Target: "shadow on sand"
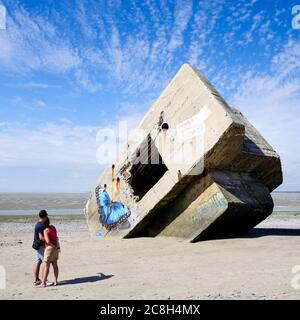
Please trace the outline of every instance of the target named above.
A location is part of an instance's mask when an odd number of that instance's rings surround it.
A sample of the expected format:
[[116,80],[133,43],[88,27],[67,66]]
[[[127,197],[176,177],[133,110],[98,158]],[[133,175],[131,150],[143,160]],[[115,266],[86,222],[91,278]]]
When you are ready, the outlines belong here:
[[86,283],[92,283],[94,282],[106,280],[114,276],[115,275],[106,275],[102,273],[100,273],[95,276],[84,277],[71,279],[69,280],[63,280],[59,282],[59,285],[70,285]]
[[224,240],[228,239],[247,238],[257,238],[269,236],[286,236],[291,237],[300,236],[300,229],[282,228],[255,228],[245,233],[225,236],[215,237],[208,239],[209,240]]
[[242,237],[249,238],[254,238],[268,236],[300,236],[300,229],[280,228],[255,228],[243,235],[242,236]]

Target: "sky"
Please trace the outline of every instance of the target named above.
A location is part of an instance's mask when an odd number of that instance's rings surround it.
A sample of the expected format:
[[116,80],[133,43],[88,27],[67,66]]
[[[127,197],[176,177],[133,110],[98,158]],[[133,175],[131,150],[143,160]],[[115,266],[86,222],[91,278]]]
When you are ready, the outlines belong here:
[[240,110],[262,134],[280,155],[282,162],[284,183],[277,189],[283,191],[300,190],[300,18],[297,14],[300,0],[250,0],[246,1],[204,0],[151,1],[123,0],[68,0],[22,1],[0,0],[0,19],[5,7],[5,28],[0,28],[0,192],[85,192],[91,189],[104,167],[97,159],[99,155],[99,132],[115,129],[120,121],[128,121],[128,128],[134,128],[183,63],[189,63],[203,72],[230,105]]

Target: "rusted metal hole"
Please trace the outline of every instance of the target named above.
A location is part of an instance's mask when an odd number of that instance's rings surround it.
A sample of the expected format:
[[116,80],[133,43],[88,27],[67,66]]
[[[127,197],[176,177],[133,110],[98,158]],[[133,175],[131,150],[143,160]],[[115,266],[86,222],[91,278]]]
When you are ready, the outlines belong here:
[[163,123],[161,127],[162,130],[168,130],[169,128],[169,127],[168,123]]

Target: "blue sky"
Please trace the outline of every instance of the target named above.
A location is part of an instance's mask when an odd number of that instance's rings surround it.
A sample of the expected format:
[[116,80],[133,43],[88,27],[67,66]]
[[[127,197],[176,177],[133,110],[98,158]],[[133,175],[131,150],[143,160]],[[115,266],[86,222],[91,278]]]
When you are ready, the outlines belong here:
[[97,143],[96,134],[99,129],[114,128],[119,120],[127,120],[133,128],[183,63],[190,63],[201,70],[224,97],[230,105],[241,110],[281,156],[284,173],[284,183],[278,190],[300,190],[300,36],[300,29],[292,29],[292,8],[300,1],[270,0],[226,1],[222,0],[134,1],[88,1],[76,0],[20,1],[0,0],[7,12],[5,29],[0,32],[0,192],[40,191],[45,192],[78,192],[90,190],[103,168],[96,160]]

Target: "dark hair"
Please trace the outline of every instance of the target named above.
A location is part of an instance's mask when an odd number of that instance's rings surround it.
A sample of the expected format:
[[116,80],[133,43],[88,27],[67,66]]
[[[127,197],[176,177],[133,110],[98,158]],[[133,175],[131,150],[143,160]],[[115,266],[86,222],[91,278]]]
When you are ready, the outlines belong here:
[[46,210],[45,209],[41,209],[43,210],[40,210],[39,215],[40,218],[44,218],[48,216],[48,214]]
[[48,217],[46,217],[44,224],[45,228],[48,228],[50,225],[50,221]]

